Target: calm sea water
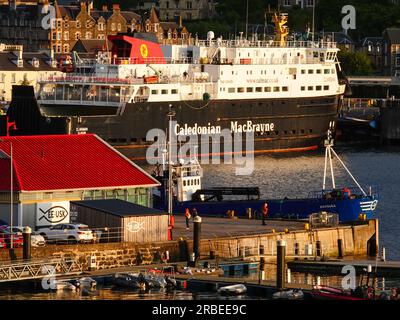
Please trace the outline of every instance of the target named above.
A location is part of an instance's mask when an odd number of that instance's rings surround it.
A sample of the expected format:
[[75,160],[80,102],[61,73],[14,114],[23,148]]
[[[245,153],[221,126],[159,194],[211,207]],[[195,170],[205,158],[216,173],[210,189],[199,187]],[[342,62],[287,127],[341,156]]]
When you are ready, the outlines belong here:
[[[324,150],[294,155],[274,156],[259,156],[254,158],[254,171],[251,175],[243,176],[235,176],[235,165],[228,165],[220,164],[203,166],[204,172],[203,187],[219,186],[259,186],[262,196],[266,199],[270,198],[295,197],[307,196],[310,191],[318,191],[322,189],[322,185],[324,165]],[[400,147],[374,147],[362,145],[351,147],[338,146],[334,149],[366,192],[368,186],[375,186],[379,188],[380,199],[376,212],[376,216],[380,221],[380,245],[386,248],[387,259],[400,260],[400,244],[399,240],[400,230]],[[334,170],[337,187],[350,186],[357,187],[350,177],[341,166],[338,161],[334,161]],[[330,178],[326,181],[330,184]]]

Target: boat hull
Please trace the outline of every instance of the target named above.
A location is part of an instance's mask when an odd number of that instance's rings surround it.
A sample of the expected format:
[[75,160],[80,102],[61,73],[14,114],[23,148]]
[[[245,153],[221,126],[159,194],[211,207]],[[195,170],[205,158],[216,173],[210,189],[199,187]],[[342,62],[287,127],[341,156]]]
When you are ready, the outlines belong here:
[[[359,220],[360,214],[365,214],[367,219],[376,218],[375,211],[378,201],[374,196],[367,196],[354,199],[331,199],[315,198],[293,199],[249,200],[192,202],[194,201],[178,202],[174,202],[173,212],[183,214],[186,208],[193,209],[195,207],[200,216],[227,216],[228,211],[234,210],[235,216],[242,217],[248,217],[248,209],[250,208],[252,213],[252,217],[262,219],[262,209],[265,203],[268,203],[268,218],[297,219],[308,219],[311,214],[323,211],[340,215],[338,220],[342,222]],[[161,209],[167,209],[156,202],[155,206]]]
[[[15,121],[18,131],[11,133],[20,135],[76,133],[84,131],[98,135],[134,161],[146,160],[150,162],[161,155],[147,154],[149,146],[163,150],[165,146],[164,142],[147,141],[146,136],[150,129],[160,129],[165,132],[168,125],[167,114],[171,103],[175,112],[176,130],[187,128],[205,128],[212,138],[208,144],[201,141],[204,131],[190,135],[190,146],[199,146],[199,152],[209,156],[217,156],[242,152],[259,154],[273,152],[283,152],[300,151],[316,149],[323,141],[331,121],[336,121],[340,102],[340,95],[305,98],[229,100],[152,102],[129,103],[120,111],[121,115],[108,115],[118,113],[116,108],[81,105],[55,105],[42,102],[38,104],[33,95],[33,90],[26,90],[26,87],[14,87],[13,100],[7,113],[11,121]],[[223,138],[213,142],[213,127],[216,132],[225,130],[243,136],[242,150],[237,150],[233,142],[229,145],[222,143]],[[254,146],[245,147],[245,132],[249,127],[254,135]],[[69,118],[72,112],[74,116]]]

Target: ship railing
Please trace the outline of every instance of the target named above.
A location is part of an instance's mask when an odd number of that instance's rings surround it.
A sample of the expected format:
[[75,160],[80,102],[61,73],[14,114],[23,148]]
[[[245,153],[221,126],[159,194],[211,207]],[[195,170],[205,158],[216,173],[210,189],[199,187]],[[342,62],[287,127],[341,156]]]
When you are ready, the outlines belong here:
[[[308,194],[308,198],[327,199],[333,199],[342,198],[344,197],[343,188],[337,188],[335,189],[329,189],[317,191],[310,191]],[[377,186],[369,186],[363,189],[367,192],[367,196],[369,196],[375,199],[375,198],[379,198],[379,187]],[[348,187],[346,188],[350,190],[350,197],[353,198],[360,198],[364,196],[358,187]]]
[[128,95],[121,95],[116,92],[109,92],[111,91],[97,93],[83,92],[80,89],[79,92],[66,92],[62,90],[57,90],[50,92],[44,92],[42,91],[39,95],[39,100],[42,101],[58,103],[61,102],[67,104],[96,104],[100,103],[109,104],[119,104],[126,101]]
[[105,84],[119,84],[124,85],[141,84],[145,83],[143,78],[118,78],[114,76],[98,76],[92,75],[72,74],[72,73],[67,75],[61,76],[57,76],[43,77],[39,79],[39,83],[76,83],[80,84],[85,83],[91,83],[96,84],[94,83]]
[[226,40],[217,39],[213,40],[198,40],[194,43],[198,46],[209,47],[216,47],[239,48],[245,47],[256,48],[295,48],[324,48],[333,49],[337,48],[336,42],[328,41],[287,41],[283,43],[279,41],[269,40],[248,40],[244,39]]
[[59,84],[88,84],[121,85],[137,85],[153,83],[161,83],[165,84],[174,83],[203,83],[212,81],[210,75],[206,78],[197,78],[191,75],[171,76],[164,75],[156,79],[149,82],[146,77],[134,78],[135,77],[123,78],[119,78],[115,76],[98,76],[94,74],[90,75],[74,74],[70,74],[61,76],[57,76],[41,77],[38,82],[42,84],[50,83]]

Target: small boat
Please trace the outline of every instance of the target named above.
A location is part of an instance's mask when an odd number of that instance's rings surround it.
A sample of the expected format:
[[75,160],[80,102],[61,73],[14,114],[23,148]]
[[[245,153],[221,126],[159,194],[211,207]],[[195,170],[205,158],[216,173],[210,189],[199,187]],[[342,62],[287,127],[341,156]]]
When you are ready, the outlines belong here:
[[137,273],[118,273],[114,275],[114,283],[116,286],[132,288],[137,289],[144,289],[145,287],[145,283],[144,278],[140,277],[141,274]]
[[97,285],[97,283],[93,278],[89,277],[84,277],[79,279],[80,285],[82,288],[95,289],[96,289]]
[[295,289],[291,289],[293,290],[280,291],[273,294],[273,299],[280,300],[280,299],[285,300],[295,300],[302,299],[304,298],[304,294],[302,290]]
[[53,290],[58,290],[75,291],[77,290],[77,286],[73,285],[73,284],[66,280],[55,280],[55,281],[52,287]]
[[332,287],[317,285],[319,286],[314,286],[313,291],[312,289],[311,294],[312,298],[320,300],[368,300],[368,298],[362,295],[357,294],[357,291],[361,290],[363,288],[359,287],[354,291],[347,291]]
[[247,289],[245,285],[241,284],[237,284],[235,285],[225,286],[218,289],[218,293],[226,295],[236,295],[245,294],[247,291]]

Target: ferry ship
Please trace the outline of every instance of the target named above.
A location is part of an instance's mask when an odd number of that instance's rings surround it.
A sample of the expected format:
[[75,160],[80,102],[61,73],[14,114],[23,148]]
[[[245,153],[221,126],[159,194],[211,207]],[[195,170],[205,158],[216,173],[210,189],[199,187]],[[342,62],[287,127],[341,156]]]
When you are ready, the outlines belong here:
[[[209,32],[206,40],[195,39],[193,45],[161,45],[149,38],[149,34],[119,35],[108,37],[112,43],[111,52],[100,52],[95,61],[76,58],[70,72],[58,77],[49,77],[41,80],[34,108],[39,108],[44,125],[57,122],[68,133],[88,132],[97,134],[133,160],[145,160],[146,149],[156,141],[147,141],[146,135],[149,130],[156,128],[165,130],[168,122],[166,115],[173,107],[176,121],[173,130],[176,136],[195,137],[200,140],[203,135],[218,135],[224,130],[244,136],[250,132],[254,135],[254,153],[298,151],[315,149],[322,143],[330,121],[336,121],[341,100],[346,87],[345,80],[339,79],[340,67],[337,57],[338,49],[335,43],[328,39],[316,41],[288,41],[287,14],[274,14],[273,18],[276,28],[276,36],[270,40],[247,39],[240,36],[233,40],[215,39],[213,32]],[[15,121],[21,131],[25,123],[37,120],[28,114],[26,108],[19,112],[20,104],[25,102],[19,95],[11,105],[8,112],[11,121]],[[222,147],[220,154],[229,152]],[[214,152],[208,145],[209,155]]]

